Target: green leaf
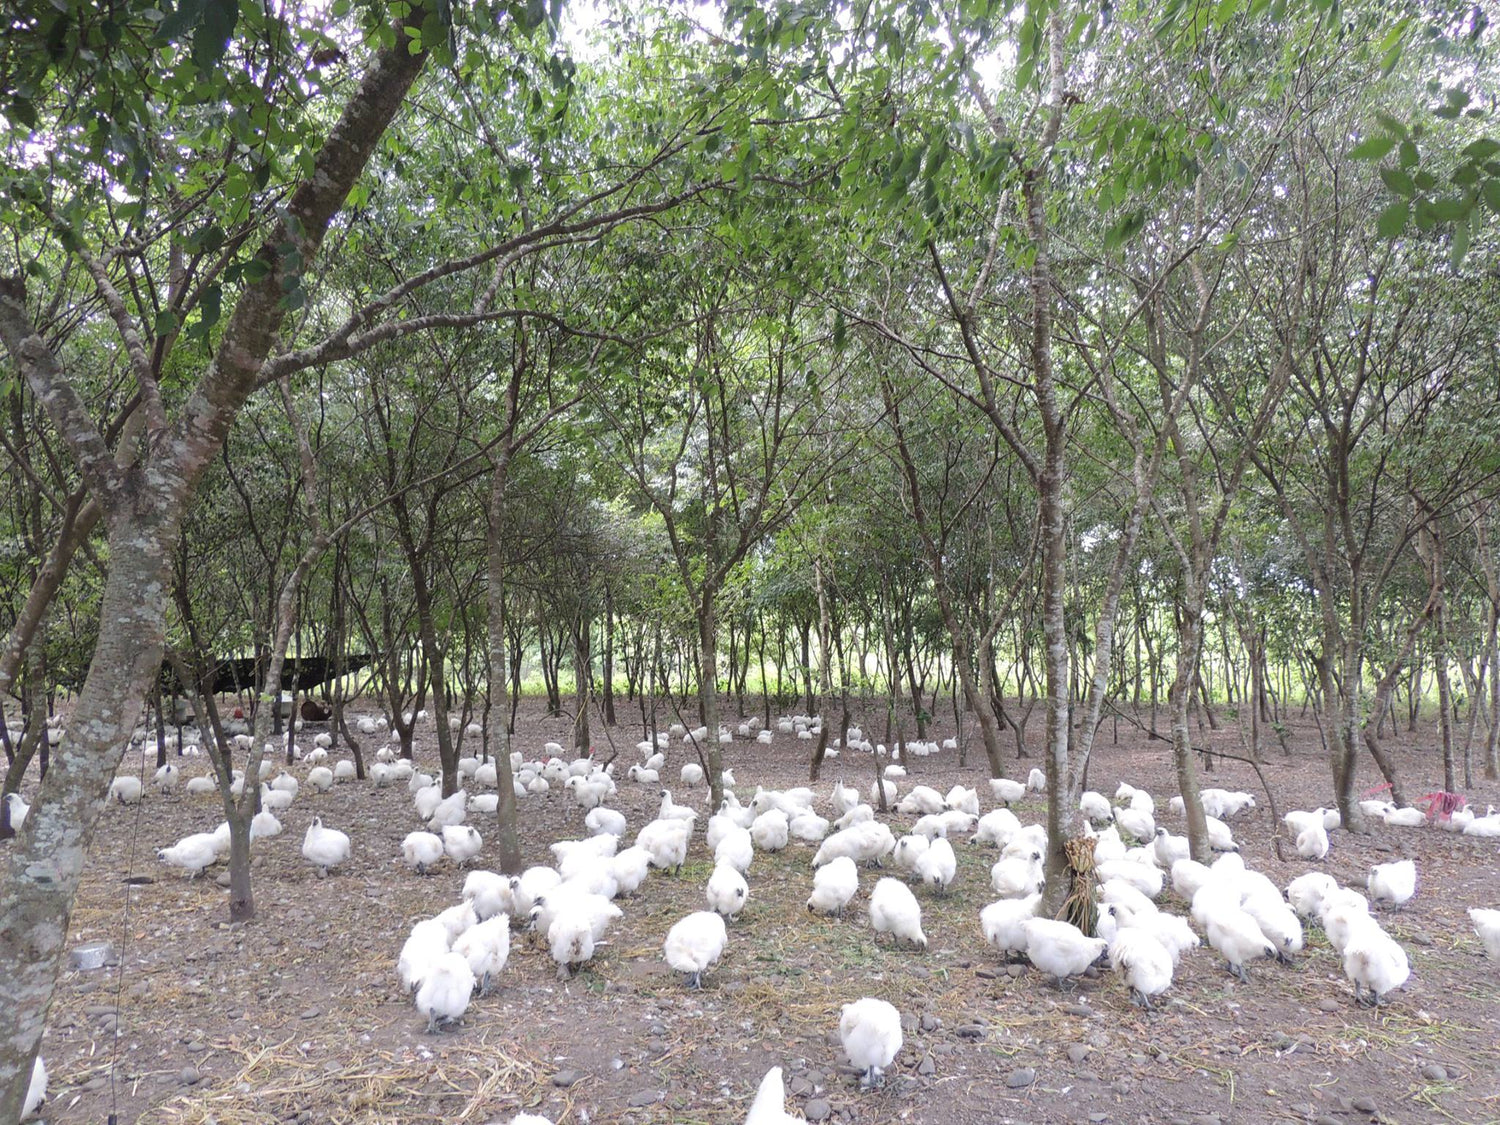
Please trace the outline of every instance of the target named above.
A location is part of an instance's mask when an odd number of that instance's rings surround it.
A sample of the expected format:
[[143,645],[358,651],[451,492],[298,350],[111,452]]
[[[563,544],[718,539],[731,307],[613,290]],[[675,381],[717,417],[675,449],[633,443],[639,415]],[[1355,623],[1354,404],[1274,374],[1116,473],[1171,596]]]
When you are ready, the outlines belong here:
[[1483,161],[1500,152],[1500,142],[1488,137],[1484,137],[1472,142],[1462,150],[1462,155],[1472,161]]
[[1351,159],[1362,160],[1377,160],[1386,156],[1396,145],[1396,138],[1378,135],[1369,137],[1351,149],[1348,155]]
[[204,0],[201,19],[194,31],[192,54],[194,63],[202,70],[212,70],[222,60],[239,18],[239,6],[236,0]]
[[1415,186],[1410,175],[1400,169],[1386,167],[1380,169],[1380,177],[1389,190],[1397,194],[1409,197],[1415,194]]
[[1450,261],[1455,268],[1460,266],[1469,248],[1470,242],[1470,234],[1468,224],[1460,222],[1454,225],[1450,250]]
[[1420,159],[1417,147],[1411,140],[1403,140],[1399,146],[1398,159],[1402,168],[1411,168],[1416,166]]
[[1500,179],[1491,178],[1484,181],[1481,190],[1484,200],[1491,210],[1500,213]]
[[177,331],[178,323],[177,318],[171,310],[162,310],[155,319],[154,328],[156,337],[164,337],[172,335]]
[[1377,220],[1377,232],[1382,238],[1393,239],[1400,235],[1406,225],[1410,210],[1409,202],[1403,199],[1392,203],[1382,211]]

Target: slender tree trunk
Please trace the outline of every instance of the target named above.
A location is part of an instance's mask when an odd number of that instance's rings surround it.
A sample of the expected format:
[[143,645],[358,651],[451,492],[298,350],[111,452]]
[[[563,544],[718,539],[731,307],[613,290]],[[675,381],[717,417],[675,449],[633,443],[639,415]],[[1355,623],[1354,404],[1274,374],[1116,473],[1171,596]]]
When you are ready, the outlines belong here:
[[[486,542],[487,552],[487,626],[489,639],[488,692],[490,701],[503,715],[509,710],[511,674],[508,664],[510,637],[507,619],[506,562],[503,543],[504,505],[508,481],[509,450],[503,449],[497,454],[489,498]],[[495,764],[497,783],[496,837],[501,872],[508,875],[519,874],[522,868],[518,826],[518,814],[511,764],[510,725],[502,720],[488,724],[488,750]]]
[[719,720],[717,690],[717,626],[715,592],[712,587],[706,585],[701,589],[698,610],[700,668],[698,676],[702,723],[707,729],[706,757],[708,764],[712,808],[716,810],[722,805],[724,797],[722,770],[722,749],[718,739]]

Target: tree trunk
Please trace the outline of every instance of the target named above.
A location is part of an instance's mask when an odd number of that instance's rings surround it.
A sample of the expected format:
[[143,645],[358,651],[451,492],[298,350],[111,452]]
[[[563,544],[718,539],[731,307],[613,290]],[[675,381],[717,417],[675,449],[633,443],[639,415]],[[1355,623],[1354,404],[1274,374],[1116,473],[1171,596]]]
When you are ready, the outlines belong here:
[[698,611],[700,665],[698,674],[701,721],[707,729],[706,755],[710,784],[711,808],[717,811],[723,803],[724,795],[722,772],[722,749],[718,739],[719,721],[717,691],[717,627],[715,593],[712,587],[706,585],[701,589]]
[[[502,449],[497,455],[490,491],[487,526],[487,626],[489,638],[488,691],[490,703],[503,715],[508,711],[511,673],[508,664],[510,638],[506,614],[506,563],[503,542],[504,504],[508,481],[508,452]],[[503,720],[488,725],[488,750],[495,764],[497,781],[496,842],[498,846],[500,872],[509,875],[519,874],[522,869],[517,808],[511,764],[510,725]]]

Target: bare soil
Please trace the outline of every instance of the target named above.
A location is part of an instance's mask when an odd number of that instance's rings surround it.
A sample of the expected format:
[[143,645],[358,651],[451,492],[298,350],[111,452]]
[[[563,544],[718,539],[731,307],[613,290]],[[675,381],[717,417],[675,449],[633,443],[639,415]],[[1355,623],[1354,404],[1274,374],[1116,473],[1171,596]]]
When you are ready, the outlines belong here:
[[[1148,1015],[1130,1005],[1124,985],[1105,972],[1063,995],[1031,969],[1004,966],[978,932],[993,851],[961,845],[959,880],[945,899],[919,891],[931,948],[920,953],[875,943],[863,907],[878,872],[862,872],[862,890],[843,921],[809,916],[810,847],[755,857],[750,896],[721,964],[691,993],[660,959],[668,926],[703,903],[710,858],[699,832],[681,875],[652,874],[589,967],[562,983],[547,952],[518,937],[498,991],[472,1003],[460,1029],[432,1036],[398,985],[394,961],[412,923],[458,901],[464,874],[445,864],[425,878],[399,864],[400,839],[418,825],[405,787],[349,783],[321,796],[304,787],[276,839],[259,843],[253,860],[258,919],[230,927],[225,893],[209,874],[191,883],[155,860],[154,849],[223,819],[216,798],[149,796],[139,808],[108,808],[95,840],[68,943],[110,939],[123,954],[119,967],[63,975],[43,1045],[53,1078],[48,1121],[240,1122],[494,1122],[526,1109],[563,1123],[739,1123],[766,1068],[785,1067],[790,1109],[814,1119],[857,1123],[1104,1122],[1483,1122],[1500,1120],[1500,964],[1485,960],[1464,909],[1500,905],[1494,843],[1429,829],[1375,828],[1367,837],[1338,832],[1324,869],[1361,888],[1369,864],[1410,856],[1419,866],[1419,893],[1408,909],[1381,919],[1411,955],[1412,980],[1379,1011],[1358,1008],[1337,960],[1316,929],[1293,967],[1260,962],[1240,985],[1207,947],[1188,954],[1160,1012]],[[839,1006],[865,994],[892,1000],[906,1019],[906,1041],[882,1088],[861,1092],[837,1045]],[[1090,785],[1109,794],[1122,779],[1152,791],[1163,815],[1173,786],[1167,746],[1122,723],[1115,743],[1107,724],[1091,767]],[[1232,822],[1248,862],[1282,885],[1311,865],[1277,860],[1269,805],[1250,766],[1225,760],[1202,782],[1255,792],[1260,806]],[[1281,810],[1323,804],[1330,788],[1315,726],[1293,723],[1290,757],[1273,748],[1266,772]],[[756,787],[805,783],[809,745],[780,734],[771,748],[740,741],[725,750],[744,800]],[[583,811],[558,789],[521,805],[528,862],[545,863],[550,841],[583,835]],[[300,858],[300,840],[313,815],[353,837],[352,862],[324,881]],[[1426,736],[1397,739],[1394,749],[1410,795],[1441,788],[1441,765]],[[951,752],[910,762],[910,783],[983,785],[983,754],[976,749],[965,768]],[[567,728],[528,702],[515,745],[532,757]],[[868,790],[875,766],[862,754],[826,763],[819,804],[839,776]],[[617,802],[635,830],[655,812],[658,790],[622,781]],[[1483,782],[1468,795],[1474,804],[1500,803],[1500,784]],[[639,732],[625,726],[612,732],[627,766]],[[429,728],[416,757],[429,770],[437,759]],[[685,751],[674,745],[663,777],[676,778]],[[1232,729],[1209,737],[1234,754],[1240,741]],[[207,760],[183,759],[186,774],[208,772]],[[1024,822],[1043,816],[1035,800],[1018,810]],[[704,789],[673,796],[705,805]],[[1036,758],[1007,766],[1021,778]],[[1161,905],[1184,913],[1169,889]],[[128,889],[131,875],[156,881]]]

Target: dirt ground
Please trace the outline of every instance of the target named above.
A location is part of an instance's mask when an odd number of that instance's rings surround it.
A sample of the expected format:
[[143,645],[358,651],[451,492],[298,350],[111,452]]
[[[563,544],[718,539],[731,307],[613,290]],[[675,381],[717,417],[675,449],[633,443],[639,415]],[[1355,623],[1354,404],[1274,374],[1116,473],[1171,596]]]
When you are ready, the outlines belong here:
[[[1463,911],[1471,905],[1500,906],[1494,843],[1429,829],[1376,828],[1366,838],[1338,832],[1323,869],[1361,888],[1369,864],[1410,856],[1419,866],[1419,893],[1407,910],[1381,919],[1411,955],[1412,979],[1382,1010],[1358,1009],[1336,958],[1316,929],[1293,967],[1258,962],[1243,986],[1206,947],[1187,954],[1161,1011],[1147,1015],[1129,1004],[1125,986],[1106,971],[1064,995],[1030,969],[1004,966],[978,930],[994,851],[961,844],[959,879],[946,899],[919,890],[930,949],[912,953],[874,942],[864,907],[878,872],[861,872],[861,892],[842,921],[809,916],[810,846],[755,856],[748,904],[701,992],[688,992],[660,956],[668,926],[703,902],[711,862],[700,827],[681,875],[651,874],[589,967],[562,983],[547,952],[518,938],[498,991],[471,1004],[461,1029],[430,1035],[395,978],[395,959],[412,923],[458,901],[464,875],[446,863],[425,878],[400,866],[400,839],[418,826],[406,787],[348,783],[320,796],[304,786],[276,839],[259,843],[253,860],[258,919],[233,928],[213,872],[191,883],[155,860],[154,849],[223,819],[216,797],[148,797],[138,809],[110,807],[96,835],[69,942],[110,939],[124,954],[119,968],[64,974],[43,1043],[53,1082],[46,1120],[236,1125],[243,1122],[494,1122],[526,1109],[565,1123],[739,1123],[767,1067],[785,1067],[789,1109],[814,1121],[932,1123],[1488,1122],[1500,1120],[1500,962],[1487,961]],[[904,1015],[905,1044],[881,1089],[861,1091],[837,1044],[839,1006],[864,994],[890,999]],[[1122,779],[1152,791],[1163,813],[1172,792],[1167,746],[1121,724],[1116,744],[1107,723],[1091,768],[1090,785],[1109,794]],[[1247,861],[1282,885],[1312,865],[1276,860],[1269,807],[1251,768],[1225,761],[1203,782],[1255,792],[1260,806],[1232,822]],[[1292,725],[1293,757],[1274,756],[1265,770],[1281,809],[1322,804],[1330,787],[1313,726]],[[805,782],[807,744],[781,734],[770,748],[741,740],[725,750],[741,793]],[[521,804],[528,862],[545,863],[548,842],[584,834],[582,809],[559,789]],[[324,881],[300,858],[300,840],[313,815],[353,837],[352,862]],[[911,761],[909,784],[977,784],[989,809],[982,751],[961,769],[953,752]],[[1433,741],[1403,737],[1396,756],[1412,796],[1441,787]],[[821,812],[838,777],[868,790],[874,767],[867,755],[829,761],[817,791]],[[527,704],[515,745],[530,757],[567,728]],[[658,790],[621,780],[616,802],[635,830],[655,812]],[[1477,806],[1500,801],[1500,784],[1482,783],[1468,796]],[[628,766],[639,732],[624,726],[613,735]],[[419,741],[419,764],[436,766],[431,727]],[[707,793],[673,784],[674,798],[704,806]],[[674,744],[663,777],[675,779],[685,754]],[[1041,802],[1018,809],[1024,823],[1042,819]],[[184,759],[186,774],[208,771],[207,760]],[[1161,905],[1186,912],[1169,888]],[[1034,759],[1006,767],[1022,779]],[[1214,735],[1237,753],[1237,734]],[[127,890],[130,875],[155,880]]]

